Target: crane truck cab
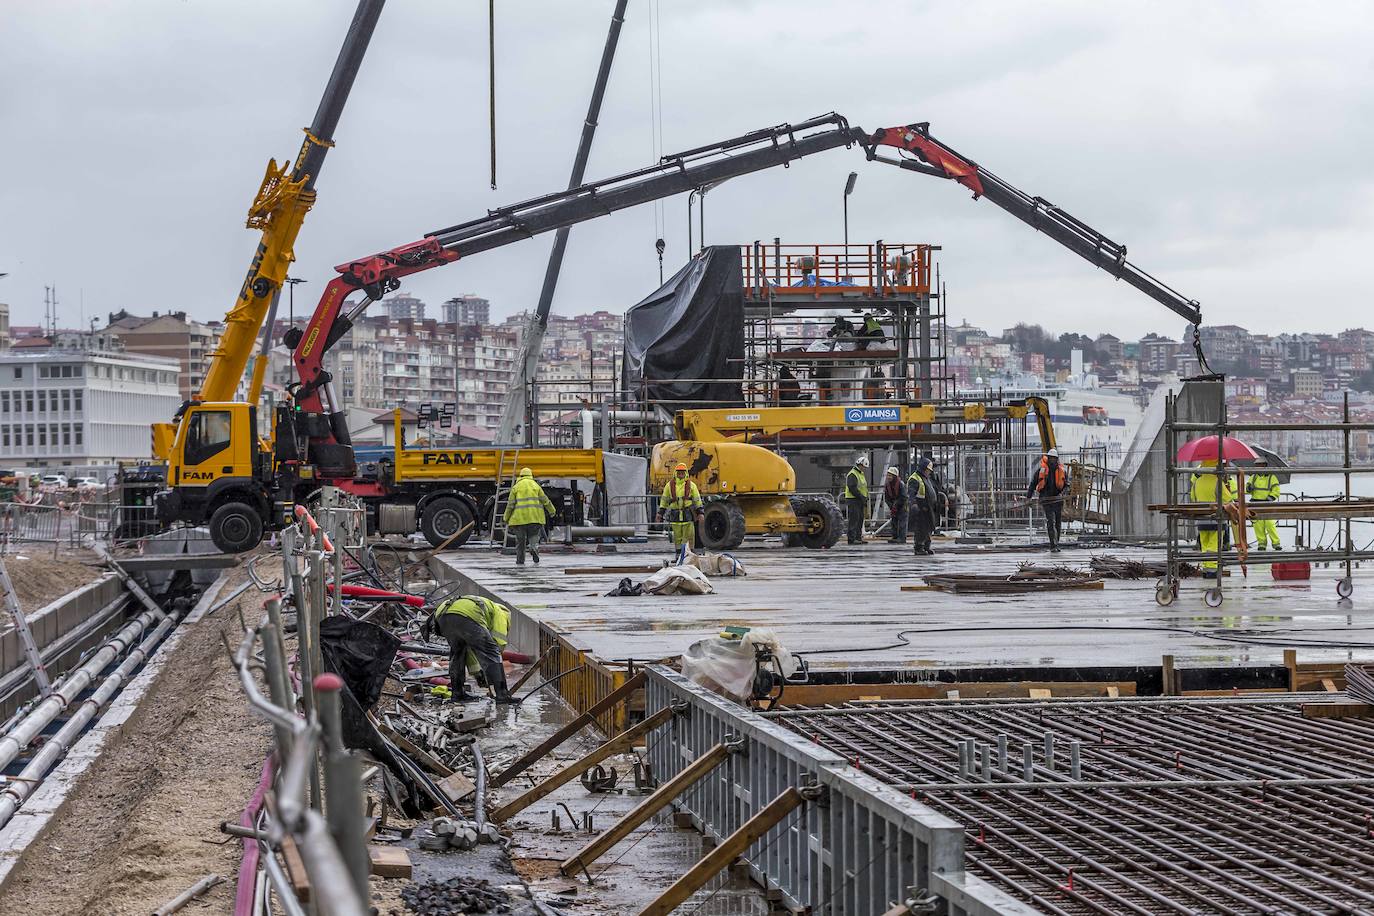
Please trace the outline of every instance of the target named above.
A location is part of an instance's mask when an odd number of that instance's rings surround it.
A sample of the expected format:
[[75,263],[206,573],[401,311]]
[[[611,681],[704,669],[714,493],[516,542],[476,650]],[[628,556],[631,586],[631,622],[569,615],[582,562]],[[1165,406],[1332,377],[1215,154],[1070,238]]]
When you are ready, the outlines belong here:
[[250,549],[259,543],[266,523],[270,523],[270,485],[272,474],[270,454],[261,447],[257,433],[257,414],[255,405],[239,402],[193,402],[185,408],[167,456],[167,487],[155,496],[155,516],[163,525],[179,522],[208,525],[211,538],[220,549],[232,553]]

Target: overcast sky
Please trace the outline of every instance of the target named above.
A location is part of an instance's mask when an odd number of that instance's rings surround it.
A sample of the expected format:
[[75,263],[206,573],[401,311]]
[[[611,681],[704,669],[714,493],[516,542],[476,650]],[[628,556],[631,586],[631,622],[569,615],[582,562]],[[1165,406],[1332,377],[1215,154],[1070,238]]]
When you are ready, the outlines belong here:
[[[867,129],[929,120],[934,135],[1029,193],[1045,197],[1127,246],[1135,263],[1202,303],[1205,319],[1271,333],[1367,326],[1373,245],[1374,7],[1359,3],[878,2],[667,0],[659,8],[663,153],[834,110]],[[316,105],[355,3],[346,0],[5,0],[0,1],[0,273],[0,293],[16,324],[40,322],[45,284],[57,285],[62,326],[124,307],[136,312],[183,309],[202,319],[219,318],[232,302],[257,239],[242,223],[268,157],[291,158]],[[476,0],[389,0],[319,181],[319,199],[297,243],[298,314],[309,311],[336,264],[565,185],[613,3],[500,0],[497,15],[499,190],[488,188],[486,4]],[[840,241],[842,185],[851,169],[861,175],[850,203],[850,239],[938,243],[952,317],[997,329],[1028,319],[1052,328],[1133,337],[1154,329],[1177,337],[1182,320],[951,183],[866,163],[858,150],[839,150],[722,185],[708,197],[708,243]],[[554,311],[622,310],[658,286],[654,238],[665,235],[669,274],[687,254],[685,197],[575,227]],[[632,0],[587,176],[594,179],[653,161],[650,0]],[[437,309],[444,298],[469,291],[491,298],[498,316],[534,306],[551,237],[544,236],[426,273],[405,286]]]

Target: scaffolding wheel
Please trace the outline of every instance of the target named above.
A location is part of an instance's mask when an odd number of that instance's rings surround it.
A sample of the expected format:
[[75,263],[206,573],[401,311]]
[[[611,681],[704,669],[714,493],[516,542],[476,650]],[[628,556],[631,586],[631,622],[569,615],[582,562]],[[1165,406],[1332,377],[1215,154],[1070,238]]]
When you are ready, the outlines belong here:
[[1336,590],[1338,597],[1343,599],[1348,598],[1353,594],[1353,580],[1349,577],[1344,577],[1336,581]]
[[1156,584],[1155,599],[1158,605],[1166,607],[1172,604],[1176,596],[1173,587],[1168,583],[1163,580]]
[[1223,602],[1223,594],[1220,588],[1214,587],[1206,590],[1204,594],[1204,600],[1208,607],[1215,608],[1220,607]]

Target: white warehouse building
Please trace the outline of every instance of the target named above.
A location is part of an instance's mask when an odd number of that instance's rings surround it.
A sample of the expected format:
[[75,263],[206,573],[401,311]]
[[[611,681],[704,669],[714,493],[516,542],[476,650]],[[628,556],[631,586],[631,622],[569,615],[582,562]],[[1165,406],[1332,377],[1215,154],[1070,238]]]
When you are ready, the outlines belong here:
[[178,384],[178,360],[130,353],[92,352],[32,348],[0,352],[0,463],[16,467],[52,468],[99,465],[151,457],[151,423],[170,421],[182,401]]

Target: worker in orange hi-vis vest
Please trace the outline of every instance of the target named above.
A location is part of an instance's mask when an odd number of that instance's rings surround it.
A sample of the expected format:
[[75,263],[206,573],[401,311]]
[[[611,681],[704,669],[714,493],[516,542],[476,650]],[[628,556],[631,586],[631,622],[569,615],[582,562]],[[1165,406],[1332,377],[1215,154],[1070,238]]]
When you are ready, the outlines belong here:
[[1064,495],[1068,487],[1067,471],[1060,462],[1057,449],[1051,448],[1043,455],[1032,476],[1027,493],[1028,497],[1039,497],[1041,508],[1045,515],[1047,532],[1052,552],[1059,552],[1060,532]]
[[675,474],[666,484],[660,498],[660,507],[656,518],[660,522],[666,520],[671,523],[672,542],[679,562],[685,558],[687,548],[694,543],[697,523],[703,516],[703,503],[697,484],[687,477],[687,467],[683,462],[675,466]]

